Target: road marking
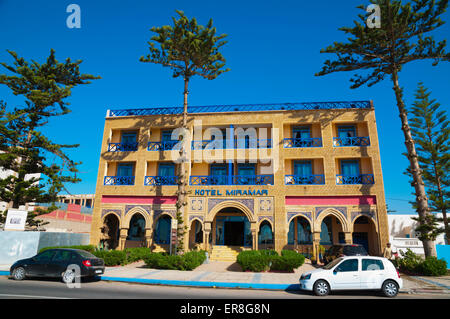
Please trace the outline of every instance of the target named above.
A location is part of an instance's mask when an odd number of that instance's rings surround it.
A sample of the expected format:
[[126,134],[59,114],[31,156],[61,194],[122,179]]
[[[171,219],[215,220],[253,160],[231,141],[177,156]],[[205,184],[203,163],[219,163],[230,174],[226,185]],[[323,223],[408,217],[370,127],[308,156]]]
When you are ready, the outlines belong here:
[[42,296],[28,295],[24,295],[6,294],[0,294],[0,297],[23,297],[31,298],[48,299],[75,299],[73,298],[58,297],[48,296]]

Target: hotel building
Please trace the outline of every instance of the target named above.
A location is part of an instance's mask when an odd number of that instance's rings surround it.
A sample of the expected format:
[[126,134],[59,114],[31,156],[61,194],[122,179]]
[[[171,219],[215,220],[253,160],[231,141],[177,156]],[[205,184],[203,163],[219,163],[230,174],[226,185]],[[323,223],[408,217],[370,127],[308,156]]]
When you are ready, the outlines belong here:
[[[370,254],[379,255],[389,239],[388,224],[374,108],[372,101],[326,102],[188,107],[189,133],[185,139],[187,147],[187,197],[183,215],[186,232],[184,243],[185,251],[198,246],[213,253],[227,247],[243,249],[296,249],[301,252],[317,255],[320,247],[338,243],[356,243],[364,245]],[[147,246],[156,251],[169,251],[171,221],[176,215],[178,165],[174,160],[179,153],[180,146],[174,131],[182,125],[183,107],[107,110],[100,157],[90,242],[97,245],[103,238],[111,248],[123,249],[128,247]]]

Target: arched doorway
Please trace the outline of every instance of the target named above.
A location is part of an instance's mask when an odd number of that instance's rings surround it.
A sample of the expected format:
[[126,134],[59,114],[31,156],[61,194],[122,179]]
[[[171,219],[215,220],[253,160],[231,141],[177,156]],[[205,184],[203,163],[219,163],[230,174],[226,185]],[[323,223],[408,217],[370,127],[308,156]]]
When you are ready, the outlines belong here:
[[312,254],[312,247],[313,241],[311,228],[311,224],[306,218],[301,216],[296,216],[298,217],[293,218],[289,224],[288,241],[288,247],[296,250],[304,254],[304,255],[309,256]]
[[260,225],[260,226],[258,234],[258,245],[259,249],[273,249],[274,247],[274,240],[273,231],[270,223],[266,220],[264,220]]
[[251,247],[253,242],[252,239],[252,235],[250,227],[250,222],[245,214],[237,208],[231,207],[221,209],[215,216],[213,224],[213,245],[240,246]]
[[345,243],[345,237],[342,225],[339,219],[332,215],[327,215],[322,221],[321,226],[320,241],[320,245],[324,246],[327,250],[330,246],[334,244]]
[[102,233],[101,243],[101,247],[105,249],[115,249],[118,247],[120,234],[119,229],[119,218],[115,214],[111,213],[105,216],[103,226],[101,231]]
[[195,218],[191,225],[189,233],[189,248],[192,249],[198,244],[202,244],[203,242],[203,229],[202,225],[200,221],[196,219]]
[[366,216],[361,216],[356,218],[353,224],[352,240],[354,244],[359,244],[363,246],[370,255],[377,255],[377,251],[378,243],[376,230],[374,222],[370,218]]
[[135,213],[132,217],[130,221],[127,237],[127,241],[126,248],[129,247],[139,247],[145,245],[145,228],[146,222],[144,217],[139,213]]
[[154,238],[155,244],[164,245],[169,245],[170,243],[171,220],[172,219],[169,215],[164,215],[157,219],[154,235]]

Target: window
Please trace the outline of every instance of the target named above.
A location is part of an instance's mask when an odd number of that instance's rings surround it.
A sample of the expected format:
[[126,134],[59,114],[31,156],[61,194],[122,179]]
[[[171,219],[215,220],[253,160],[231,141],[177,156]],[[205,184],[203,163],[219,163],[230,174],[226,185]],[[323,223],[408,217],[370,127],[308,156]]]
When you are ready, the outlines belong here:
[[310,138],[311,136],[310,128],[306,126],[307,127],[293,127],[293,138],[295,139],[299,139]]
[[299,176],[311,176],[312,174],[312,164],[310,160],[304,160],[300,161],[294,161],[294,175]]
[[58,262],[66,262],[70,260],[71,258],[71,252],[66,250],[61,250],[57,251],[53,258],[53,261]]
[[341,264],[339,264],[336,269],[336,270],[340,272],[349,272],[358,271],[358,259],[351,259],[343,261]]
[[328,217],[325,217],[321,225],[320,244],[323,245],[332,245],[333,238],[332,229],[332,221],[331,216],[326,216]]
[[271,226],[268,221],[263,221],[260,227],[260,230],[258,235],[259,243],[260,244],[273,244],[273,233],[271,227]]
[[158,176],[175,176],[175,165],[172,163],[160,163],[158,167]]
[[121,143],[125,144],[129,144],[136,143],[136,136],[137,136],[136,132],[123,132],[121,138]]
[[254,164],[238,164],[238,175],[241,176],[252,176],[256,175],[256,168]]
[[119,164],[117,170],[117,176],[122,176],[120,177],[127,176],[133,176],[133,164]]
[[312,236],[310,227],[310,223],[304,218],[297,218],[297,240],[298,244],[312,244]]
[[359,164],[358,160],[341,160],[341,175],[348,176],[358,176],[359,174]]
[[369,271],[380,270],[384,270],[384,266],[382,260],[372,259],[362,259],[362,271]]
[[172,130],[164,130],[166,131],[162,131],[162,136],[161,141],[163,142],[167,142],[172,141]]
[[43,262],[51,260],[56,251],[54,250],[48,250],[36,256],[35,259],[36,261]]
[[342,125],[338,126],[338,137],[341,138],[355,137],[356,135],[356,127],[353,125]]

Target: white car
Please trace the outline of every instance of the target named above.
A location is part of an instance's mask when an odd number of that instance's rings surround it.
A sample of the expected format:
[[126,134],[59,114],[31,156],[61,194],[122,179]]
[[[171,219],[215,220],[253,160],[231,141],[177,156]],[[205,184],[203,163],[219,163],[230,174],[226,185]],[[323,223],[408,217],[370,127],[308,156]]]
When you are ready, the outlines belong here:
[[300,278],[300,288],[303,290],[312,291],[319,296],[324,296],[335,290],[381,290],[384,295],[388,297],[395,297],[403,285],[403,281],[394,265],[386,258],[370,256],[345,256],[334,260],[322,268],[307,272],[302,274]]

